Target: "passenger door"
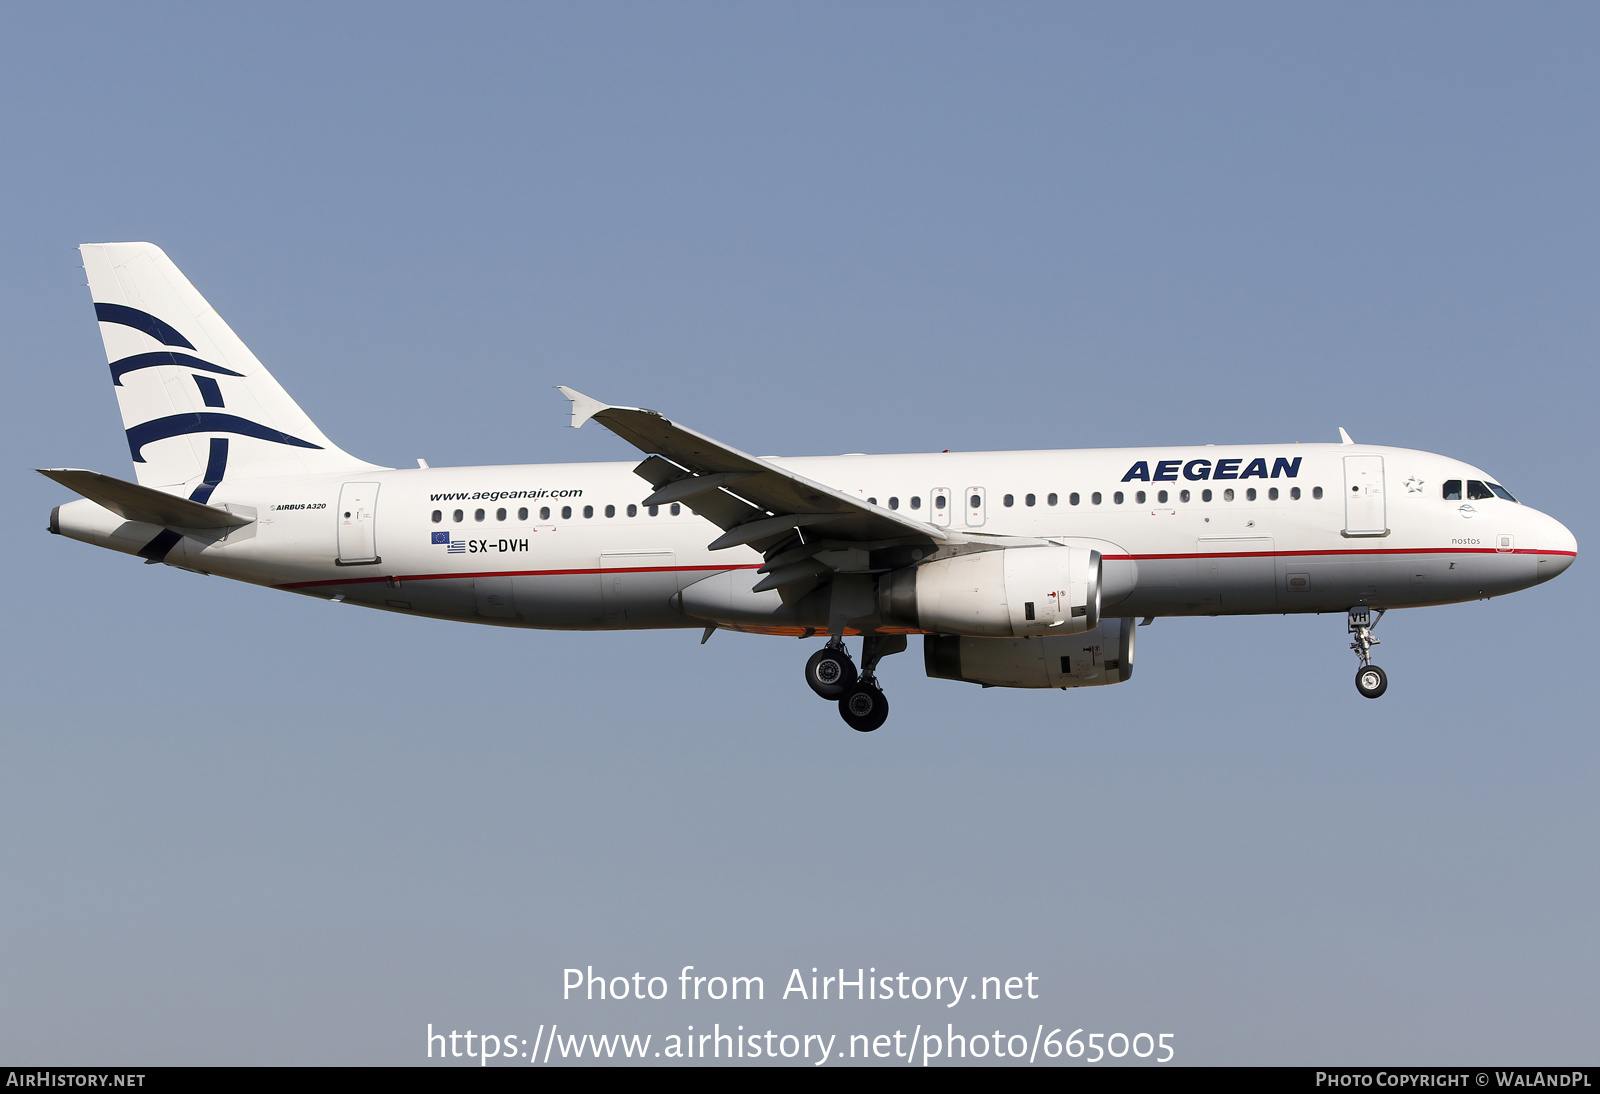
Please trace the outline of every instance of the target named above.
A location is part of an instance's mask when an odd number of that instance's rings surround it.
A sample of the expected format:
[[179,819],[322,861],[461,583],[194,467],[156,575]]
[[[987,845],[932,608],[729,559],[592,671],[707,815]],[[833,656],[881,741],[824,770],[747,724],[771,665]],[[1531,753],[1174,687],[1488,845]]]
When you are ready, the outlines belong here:
[[341,565],[375,564],[381,561],[375,550],[375,507],[380,484],[372,482],[351,482],[342,485],[337,515],[337,562]]
[[1344,534],[1350,537],[1383,536],[1388,534],[1384,493],[1384,474],[1383,457],[1375,455],[1344,456],[1345,484],[1344,490],[1345,518]]

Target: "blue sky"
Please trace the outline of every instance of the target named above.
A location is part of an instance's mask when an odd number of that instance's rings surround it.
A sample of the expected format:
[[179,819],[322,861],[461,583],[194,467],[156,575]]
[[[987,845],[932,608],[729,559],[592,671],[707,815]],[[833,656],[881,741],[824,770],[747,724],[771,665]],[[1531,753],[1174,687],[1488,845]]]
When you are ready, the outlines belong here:
[[60,490],[31,467],[130,469],[76,252],[79,242],[148,239],[163,247],[329,435],[353,454],[392,465],[630,459],[603,429],[569,430],[556,383],[662,412],[746,450],[787,454],[1333,440],[1337,436],[1446,453],[1478,464],[1590,543],[1595,394],[1599,15],[1585,5],[400,5],[21,7],[0,46],[3,319],[8,608],[0,753],[0,1059],[46,1063],[416,1063],[434,1027],[664,1032],[715,1021],[850,1034],[944,1019],[921,1004],[821,1012],[778,1001],[751,1009],[561,1002],[565,966],[673,974],[684,964],[781,980],[796,966],[1041,976],[1042,998],[982,1014],[999,1027],[1171,1031],[1186,1063],[1593,1062],[1599,971],[1591,567],[1505,600],[1391,614],[1380,631],[1389,695],[1360,700],[1340,617],[1162,620],[1141,632],[1135,679],[1111,689],[1031,695],[924,679],[918,652],[885,663],[892,722],[870,738],[850,733],[803,688],[801,643],[732,635],[518,633],[367,613],[168,570],[45,535]]

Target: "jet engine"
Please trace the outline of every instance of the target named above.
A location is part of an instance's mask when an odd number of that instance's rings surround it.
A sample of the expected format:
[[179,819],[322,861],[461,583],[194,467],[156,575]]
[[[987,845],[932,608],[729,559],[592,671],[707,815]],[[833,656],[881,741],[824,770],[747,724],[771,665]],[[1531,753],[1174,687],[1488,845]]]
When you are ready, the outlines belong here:
[[878,583],[878,615],[889,625],[901,625],[929,632],[977,637],[1012,637],[1074,634],[1092,630],[1101,622],[1101,554],[1093,549],[1052,544],[1001,548],[936,559],[884,575]]
[[987,638],[931,633],[924,638],[925,670],[929,677],[959,680],[988,686],[1026,688],[1063,688],[1112,684],[1128,680],[1133,669],[1134,623],[1133,618],[1110,618],[1084,634],[1037,637]]

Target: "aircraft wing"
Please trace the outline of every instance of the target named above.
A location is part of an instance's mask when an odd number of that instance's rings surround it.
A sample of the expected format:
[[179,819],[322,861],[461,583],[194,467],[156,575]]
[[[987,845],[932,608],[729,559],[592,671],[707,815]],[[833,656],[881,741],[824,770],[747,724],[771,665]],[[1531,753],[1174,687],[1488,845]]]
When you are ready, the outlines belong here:
[[[825,547],[872,547],[907,544],[960,542],[965,537],[884,509],[718,442],[648,409],[607,405],[566,387],[559,388],[572,402],[573,429],[592,418],[650,456],[635,471],[657,488],[644,504],[659,505],[679,500],[726,531],[708,546],[713,551],[749,543],[780,563],[758,587],[777,588],[788,569],[796,581],[831,568],[806,561]],[[791,545],[804,539],[816,548],[799,554]]]
[[88,470],[76,469],[38,469],[40,473],[127,520],[174,528],[197,529],[217,529],[243,526],[252,523],[252,518],[234,514],[219,508]]

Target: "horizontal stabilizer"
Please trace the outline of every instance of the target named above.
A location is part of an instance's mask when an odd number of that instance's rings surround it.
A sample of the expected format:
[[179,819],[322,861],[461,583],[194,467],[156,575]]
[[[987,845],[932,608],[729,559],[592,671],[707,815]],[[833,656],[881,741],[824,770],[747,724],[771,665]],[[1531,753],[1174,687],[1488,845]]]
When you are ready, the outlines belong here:
[[175,528],[212,529],[239,527],[252,523],[252,518],[236,515],[225,510],[88,470],[76,469],[38,469],[40,473],[127,520]]

